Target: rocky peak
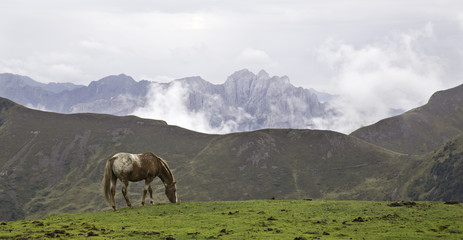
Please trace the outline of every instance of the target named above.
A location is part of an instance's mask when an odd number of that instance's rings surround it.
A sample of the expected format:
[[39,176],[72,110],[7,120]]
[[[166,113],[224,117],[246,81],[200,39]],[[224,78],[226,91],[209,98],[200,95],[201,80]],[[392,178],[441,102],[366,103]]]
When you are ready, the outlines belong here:
[[252,84],[256,77],[256,75],[246,69],[244,69],[234,73],[228,77],[226,82],[224,84],[225,98],[228,103],[234,106],[244,104],[250,96],[250,89]]
[[198,87],[201,88],[206,86],[210,84],[210,83],[203,79],[199,76],[196,76],[192,77],[188,77],[180,79],[174,81],[186,86],[190,86],[198,88]]
[[118,75],[113,75],[105,77],[97,81],[92,81],[89,85],[89,87],[108,86],[110,85],[121,86],[129,86],[135,84],[136,82],[133,78],[124,74],[120,74]]
[[91,95],[96,99],[109,98],[114,95],[117,95],[126,93],[136,86],[137,82],[131,77],[124,74],[118,75],[113,75],[99,79],[101,80],[91,82],[88,86],[88,88],[92,93]]
[[257,75],[257,79],[259,79],[266,80],[270,78],[270,75],[264,70],[260,70],[258,74]]
[[26,76],[23,76],[15,74],[7,73],[3,73],[1,74],[0,75],[0,82],[4,88],[11,87],[18,87],[18,88],[26,86],[37,87],[41,87],[47,85],[36,81]]
[[235,72],[227,78],[227,83],[228,81],[245,80],[252,80],[255,78],[255,74],[251,72],[247,69],[243,69]]
[[72,90],[83,86],[70,83],[65,83],[51,82],[46,84],[44,83],[38,82],[34,80],[29,77],[15,74],[7,73],[2,73],[0,76],[0,84],[5,91],[11,91],[11,89],[32,88],[38,89],[39,88],[45,91],[48,91],[54,93],[58,93],[67,90]]
[[283,76],[279,79],[282,83],[287,84],[291,83],[290,82],[290,80],[288,76]]

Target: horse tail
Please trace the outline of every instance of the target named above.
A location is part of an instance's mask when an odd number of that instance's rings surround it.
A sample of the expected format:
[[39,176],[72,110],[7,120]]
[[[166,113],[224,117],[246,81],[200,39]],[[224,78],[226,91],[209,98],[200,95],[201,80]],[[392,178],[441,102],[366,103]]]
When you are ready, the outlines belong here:
[[110,200],[111,192],[111,179],[115,177],[114,172],[113,174],[112,167],[113,163],[116,158],[114,157],[112,158],[107,160],[105,167],[104,174],[103,182],[104,186],[104,193],[105,201],[110,204],[111,204]]

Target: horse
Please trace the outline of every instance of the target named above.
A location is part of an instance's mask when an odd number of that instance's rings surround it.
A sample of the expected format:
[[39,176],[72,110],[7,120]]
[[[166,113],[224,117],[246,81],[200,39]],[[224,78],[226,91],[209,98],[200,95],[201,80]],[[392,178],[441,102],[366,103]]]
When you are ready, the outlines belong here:
[[122,193],[126,201],[128,207],[133,208],[131,203],[128,198],[127,193],[127,189],[129,181],[134,182],[145,180],[142,202],[142,206],[144,206],[146,193],[149,191],[150,197],[150,203],[154,204],[152,193],[151,183],[155,177],[159,177],[165,186],[165,194],[171,203],[175,203],[178,201],[176,191],[176,182],[166,162],[161,158],[150,152],[147,152],[138,154],[126,153],[118,153],[106,161],[103,180],[104,188],[104,193],[105,201],[112,204],[112,208],[117,212],[114,198],[116,185],[118,178],[123,184],[122,189]]

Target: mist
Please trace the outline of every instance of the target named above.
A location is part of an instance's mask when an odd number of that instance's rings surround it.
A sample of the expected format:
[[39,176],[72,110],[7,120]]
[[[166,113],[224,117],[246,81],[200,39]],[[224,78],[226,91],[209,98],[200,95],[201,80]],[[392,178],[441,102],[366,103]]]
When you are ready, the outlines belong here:
[[[253,118],[242,109],[229,107],[227,112],[222,112],[223,104],[215,104],[222,101],[220,97],[216,95],[205,95],[203,100],[206,106],[210,107],[206,110],[201,108],[194,110],[190,109],[190,97],[192,93],[188,86],[179,81],[174,81],[167,83],[160,83],[152,82],[146,98],[146,102],[144,106],[136,109],[132,114],[143,118],[160,119],[165,121],[171,125],[175,125],[199,132],[215,134],[221,134],[233,132],[237,132],[240,124]],[[226,117],[233,114],[233,118]]]
[[329,113],[326,117],[314,119],[316,129],[328,129],[342,132],[347,134],[363,126],[372,124],[380,120],[425,104],[436,89],[444,89],[443,78],[444,65],[440,58],[426,53],[419,43],[434,37],[432,24],[427,24],[423,28],[405,33],[397,34],[374,44],[358,47],[339,41],[330,40],[318,49],[319,60],[327,65],[333,73],[329,84],[331,90],[339,96],[328,104]]

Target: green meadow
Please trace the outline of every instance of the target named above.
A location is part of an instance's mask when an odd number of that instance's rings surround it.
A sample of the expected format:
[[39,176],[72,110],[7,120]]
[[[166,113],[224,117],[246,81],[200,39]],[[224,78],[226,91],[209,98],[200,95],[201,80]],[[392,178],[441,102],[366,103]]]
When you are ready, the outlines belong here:
[[111,211],[52,215],[42,218],[0,223],[0,239],[46,239],[50,238],[65,239],[220,239],[439,239],[463,239],[463,206],[459,204],[444,204],[444,202],[415,202],[401,206],[390,206],[392,202],[362,201],[325,201],[293,200],[253,200],[251,201],[208,202],[184,202],[176,204],[164,203],[151,206],[128,208],[120,208],[117,212]]

